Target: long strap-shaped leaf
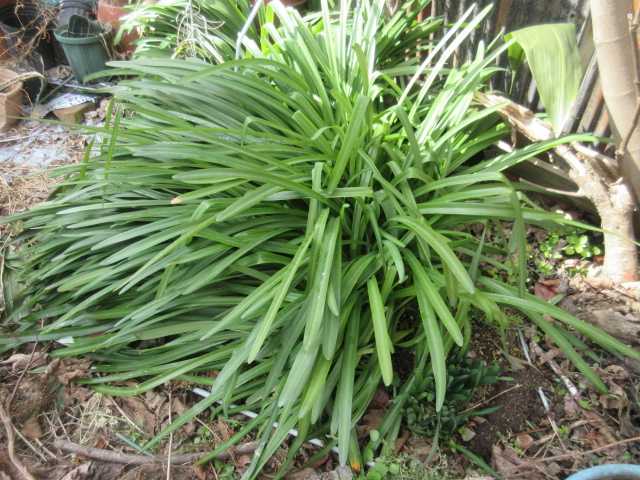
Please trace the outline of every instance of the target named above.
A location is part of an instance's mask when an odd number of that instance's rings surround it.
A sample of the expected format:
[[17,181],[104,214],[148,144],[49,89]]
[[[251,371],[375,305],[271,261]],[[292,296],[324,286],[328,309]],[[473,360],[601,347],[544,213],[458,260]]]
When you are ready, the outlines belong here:
[[412,272],[424,331],[429,349],[436,390],[436,411],[440,411],[444,403],[446,392],[447,381],[446,362],[442,336],[431,301],[427,292],[430,289],[428,277],[418,259],[412,254],[407,252],[406,257]]
[[388,333],[388,323],[385,315],[384,306],[376,278],[373,276],[367,281],[368,298],[375,338],[377,356],[385,385],[390,385],[393,379],[393,370],[391,358],[391,340]]

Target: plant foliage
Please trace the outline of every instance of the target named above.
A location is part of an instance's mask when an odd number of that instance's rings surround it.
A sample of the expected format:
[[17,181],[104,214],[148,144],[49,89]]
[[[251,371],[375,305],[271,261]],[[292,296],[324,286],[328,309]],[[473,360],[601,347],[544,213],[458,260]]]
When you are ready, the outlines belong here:
[[499,380],[500,367],[496,363],[488,366],[482,361],[475,361],[465,358],[455,361],[449,362],[447,370],[448,385],[446,391],[446,399],[439,413],[435,410],[433,377],[429,378],[423,391],[417,392],[407,401],[406,416],[407,427],[412,431],[420,435],[431,437],[438,436],[448,440],[469,418],[486,415],[495,411],[499,407],[492,407],[481,409],[466,409],[477,387],[496,384]]
[[568,117],[579,90],[583,76],[583,68],[577,43],[575,24],[569,23],[563,24],[549,24],[537,25],[517,30],[506,35],[506,39],[512,42],[509,51],[509,58],[513,67],[517,67],[526,60],[537,86],[541,101],[549,115],[549,119],[554,128],[556,135],[560,133]]
[[[0,340],[5,349],[35,339],[66,342],[54,355],[94,357],[96,375],[84,382],[109,395],[135,395],[175,379],[208,386],[211,392],[145,445],[147,449],[206,409],[229,412],[248,408],[260,413],[240,433],[254,432],[262,444],[245,476],[253,479],[294,427],[301,433],[290,449],[291,454],[312,434],[337,445],[341,462],[360,463],[353,430],[382,382],[395,392],[394,401],[367,450],[374,451],[397,435],[406,399],[424,389],[432,372],[437,412],[444,404],[447,382],[447,356],[454,345],[466,346],[471,334],[470,312],[479,310],[486,322],[503,328],[510,322],[501,307],[519,309],[548,334],[597,388],[605,386],[574,349],[569,328],[614,352],[639,358],[640,354],[601,331],[524,292],[524,269],[517,289],[482,275],[481,264],[491,262],[501,268],[492,248],[466,231],[469,225],[500,220],[514,220],[513,253],[525,261],[524,224],[566,221],[527,203],[500,172],[571,138],[531,145],[508,154],[485,158],[479,155],[507,132],[497,115],[474,104],[474,95],[495,71],[495,59],[506,46],[481,46],[473,60],[457,68],[448,68],[453,52],[482,21],[487,9],[474,18],[470,10],[438,37],[419,66],[405,61],[401,50],[423,5],[416,4],[414,14],[385,15],[382,1],[344,2],[335,13],[325,4],[321,13],[307,19],[275,2],[269,4],[259,41],[259,54],[212,66],[196,61],[157,59],[115,63],[116,72],[129,76],[115,88],[116,102],[99,155],[59,171],[65,178],[51,200],[16,218],[25,224],[19,258],[12,260],[6,281],[11,320],[17,325],[15,333]],[[394,374],[393,354],[399,348],[414,350],[416,361],[406,380]],[[429,18],[418,28],[434,33],[443,23]],[[417,322],[403,322],[407,310],[420,312]]]
[[[181,58],[196,58],[213,63],[222,63],[225,59],[233,58],[237,32],[241,30],[247,19],[252,4],[246,0],[218,0],[214,1],[192,0],[162,0],[152,3],[140,3],[135,5],[130,13],[124,17],[123,22],[114,41],[119,42],[123,35],[135,32],[139,38],[136,42],[135,56],[146,58],[153,56]],[[252,45],[258,37],[258,28],[253,24],[247,31],[245,44]]]

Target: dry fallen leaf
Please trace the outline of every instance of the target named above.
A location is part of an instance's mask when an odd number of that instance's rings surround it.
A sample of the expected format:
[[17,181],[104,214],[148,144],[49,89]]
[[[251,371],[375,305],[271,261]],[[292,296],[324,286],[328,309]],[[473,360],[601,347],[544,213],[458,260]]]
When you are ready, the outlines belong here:
[[372,400],[370,407],[376,409],[382,409],[386,408],[390,401],[390,397],[388,393],[383,389],[378,389],[375,394]]
[[369,409],[362,419],[359,423],[358,429],[358,433],[361,437],[367,435],[370,431],[375,430],[379,428],[381,424],[385,414],[384,410],[378,409]]
[[504,451],[497,445],[492,446],[492,463],[496,471],[500,474],[505,478],[509,478],[513,473],[517,469],[518,465],[514,463],[506,456],[505,457]]
[[228,423],[223,420],[224,419],[218,418],[214,424],[213,429],[222,441],[226,441],[230,439],[235,433],[234,429],[231,428]]
[[201,465],[194,465],[193,468],[193,472],[197,480],[207,480],[207,472],[205,468]]
[[[125,474],[117,478],[117,480],[163,480],[167,477],[166,464],[148,464],[146,465],[142,465],[130,470]],[[194,480],[194,471],[192,467],[188,465],[172,465],[170,475],[171,480]],[[96,479],[100,478],[102,480],[102,477],[96,477]]]
[[534,287],[534,292],[536,296],[544,300],[549,300],[555,296],[557,292],[555,287],[551,286],[547,286],[540,282],[537,282]]
[[464,442],[468,442],[476,436],[476,434],[474,431],[467,427],[461,427],[458,431],[461,436],[461,437]]
[[353,473],[347,466],[338,466],[335,470],[328,472],[323,473],[320,478],[323,480],[351,480],[354,478]]
[[235,456],[234,462],[236,470],[239,473],[244,473],[244,471],[248,466],[251,462],[251,456],[242,454],[236,457]]
[[516,436],[516,445],[525,452],[534,442],[534,439],[529,434],[523,433],[521,433]]
[[96,440],[94,443],[94,448],[103,449],[104,449],[108,446],[108,442],[103,435],[100,435]]
[[91,477],[88,475],[92,475],[91,470],[92,462],[88,462],[82,464],[69,472],[60,480],[89,480]]
[[33,440],[41,438],[43,434],[42,430],[36,415],[34,415],[27,419],[21,429],[22,434],[29,439]]
[[59,381],[64,385],[69,385],[74,380],[80,378],[85,378],[89,376],[89,370],[92,362],[88,359],[82,359],[66,358],[61,361],[55,371],[55,374]]
[[287,480],[319,480],[320,477],[313,468],[306,468],[305,469],[295,472],[289,474],[284,478]]
[[168,399],[168,397],[161,393],[154,390],[147,392],[144,396],[144,402],[148,410],[156,414],[157,416],[161,414],[160,410]]
[[29,354],[15,353],[5,360],[0,362],[0,365],[9,365],[12,371],[21,370],[29,366],[29,368],[35,368],[45,364],[48,356],[45,352],[34,352],[34,355]]
[[118,399],[122,409],[136,425],[144,430],[148,434],[153,435],[156,428],[156,416],[149,411],[143,401],[136,397],[123,397]]
[[70,390],[70,394],[78,403],[82,404],[88,401],[95,393],[95,391],[85,387],[79,386],[75,386],[70,389],[65,390]]
[[603,369],[604,374],[605,378],[610,378],[613,380],[625,380],[629,378],[629,372],[625,368],[620,365],[614,365],[610,365]]
[[608,410],[620,410],[628,404],[628,400],[624,397],[616,395],[611,394],[603,395],[605,394],[599,396],[599,402],[602,407]]
[[425,438],[413,436],[410,440],[410,445],[406,449],[408,454],[422,462],[424,462],[428,457],[432,450],[432,444],[428,442]]
[[[179,398],[172,399],[172,418],[175,418],[183,414],[188,408]],[[187,436],[192,435],[196,431],[197,427],[196,422],[190,421],[185,424],[181,429]]]
[[547,464],[546,463],[545,472],[547,474],[555,478],[561,478],[561,473],[563,472],[563,468],[556,462],[551,462]]

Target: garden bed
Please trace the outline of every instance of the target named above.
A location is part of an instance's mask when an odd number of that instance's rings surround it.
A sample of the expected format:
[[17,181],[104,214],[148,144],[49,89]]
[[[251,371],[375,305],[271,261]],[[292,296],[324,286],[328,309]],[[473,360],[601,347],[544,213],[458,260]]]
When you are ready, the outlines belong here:
[[[507,356],[496,332],[488,328],[475,328],[471,358],[501,365],[503,376],[512,378],[477,390],[466,408],[500,407],[488,416],[471,418],[453,437],[457,443],[480,457],[505,477],[536,479],[562,478],[578,469],[606,462],[639,463],[640,455],[640,407],[638,395],[640,385],[635,364],[596,352],[591,362],[611,389],[608,397],[593,392],[567,360],[532,327],[509,330]],[[60,480],[165,478],[168,464],[129,465],[86,458],[60,449],[61,441],[126,455],[140,455],[135,446],[146,441],[199,399],[187,382],[174,382],[137,397],[108,397],[75,382],[90,375],[90,362],[48,357],[50,346],[31,343],[4,355],[0,364],[0,398],[11,399],[8,412],[15,428],[15,455],[36,478]],[[431,438],[414,434],[403,427],[395,451],[372,470],[371,479],[381,467],[386,473],[380,478],[431,479],[491,478],[466,456],[451,449],[445,442],[434,455]],[[242,416],[211,417],[205,412],[164,441],[157,451],[163,456],[176,449],[182,453],[204,451],[229,439],[247,419]],[[571,302],[576,313],[606,310],[636,312],[637,292],[595,280],[565,277],[557,279],[568,285],[564,302]],[[171,464],[171,479],[202,479],[235,478],[250,461],[251,453],[232,453],[228,459],[201,466]],[[24,167],[4,164],[4,174],[24,180],[10,184],[4,195],[19,201],[15,209],[26,208],[45,199],[48,184],[43,170],[24,177]],[[296,479],[338,478],[336,457],[329,453],[309,465],[304,465],[318,450],[310,446],[300,452],[296,462],[301,471],[289,475]],[[393,397],[382,388],[359,426],[361,436],[376,428]],[[0,432],[3,448],[0,453],[0,477],[17,475],[7,452],[6,430]],[[265,470],[275,471],[288,450],[286,441]],[[563,262],[573,266],[575,261],[563,257],[552,260],[556,271]],[[579,398],[572,396],[563,378],[579,390]],[[550,406],[546,413],[540,388]],[[395,362],[413,362],[406,355]],[[582,260],[585,267],[597,262]],[[34,181],[25,188],[26,178]],[[248,436],[240,444],[253,441]]]
[[[210,22],[190,9],[179,19],[162,5],[139,7],[166,25],[155,33],[176,41],[163,42],[171,58],[145,55],[142,41],[135,60],[115,63],[109,75],[119,77],[97,138],[82,161],[60,168],[50,201],[39,203],[49,185],[42,181],[33,199],[16,194],[8,213],[15,213],[4,233],[16,236],[2,250],[3,308],[2,418],[5,438],[4,475],[63,479],[172,477],[344,479],[359,475],[370,480],[411,478],[561,478],[582,467],[607,460],[634,461],[637,457],[638,402],[633,359],[640,361],[635,335],[595,328],[590,321],[611,325],[610,315],[637,325],[638,293],[633,284],[595,284],[580,277],[636,278],[635,244],[592,226],[560,205],[551,207],[530,194],[546,188],[515,177],[511,168],[529,161],[553,170],[559,158],[569,166],[564,172],[596,206],[604,226],[630,228],[631,197],[626,183],[617,181],[616,161],[582,143],[597,140],[586,134],[557,136],[565,124],[554,102],[548,120],[490,91],[497,64],[515,46],[501,41],[477,44],[474,34],[490,16],[490,7],[462,12],[452,25],[437,17],[423,18],[428,1],[418,0],[387,11],[383,2],[341,3],[337,13],[324,1],[318,13],[305,16],[276,2],[249,10],[249,1],[201,14],[228,19],[209,37]],[[536,38],[561,40],[562,48],[575,44],[574,27],[544,26]],[[580,58],[575,47],[571,52],[572,90],[580,86]],[[13,201],[12,189],[30,192],[20,181],[6,182],[3,195]],[[557,86],[536,81],[544,105]],[[465,63],[457,54],[465,41],[478,47]],[[517,36],[535,77],[537,73],[525,41],[531,31]]]

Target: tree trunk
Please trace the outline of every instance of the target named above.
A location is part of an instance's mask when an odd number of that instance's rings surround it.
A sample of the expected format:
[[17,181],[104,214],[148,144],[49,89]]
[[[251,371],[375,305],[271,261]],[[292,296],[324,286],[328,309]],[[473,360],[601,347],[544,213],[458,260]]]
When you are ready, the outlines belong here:
[[[600,217],[603,230],[605,252],[604,275],[616,282],[636,281],[638,264],[633,222],[635,203],[631,185],[613,171],[616,163],[611,159],[578,143],[561,145],[555,148],[553,152],[566,162],[568,168],[567,175],[578,187],[579,191],[574,193],[587,199],[593,203]],[[498,111],[510,125],[529,139],[535,141],[545,141],[554,138],[553,130],[550,124],[534,115],[529,109],[498,95],[492,94],[477,93],[475,97],[479,103],[487,107],[501,106]]]
[[638,94],[635,85],[637,80],[633,42],[630,34],[628,14],[634,10],[631,0],[591,0],[591,10],[595,48],[604,98],[610,115],[611,123],[620,138],[626,137],[633,128],[626,151],[622,153],[622,173],[632,185],[636,196],[640,198],[640,132],[634,122]]
[[609,186],[609,200],[596,204],[601,220],[602,228],[604,232],[604,248],[605,252],[604,265],[605,274],[611,279],[621,282],[636,281],[638,267],[636,246],[633,241],[634,237],[633,219],[635,202],[632,193],[626,184],[616,184]]

